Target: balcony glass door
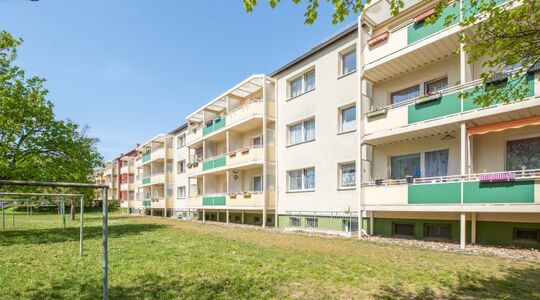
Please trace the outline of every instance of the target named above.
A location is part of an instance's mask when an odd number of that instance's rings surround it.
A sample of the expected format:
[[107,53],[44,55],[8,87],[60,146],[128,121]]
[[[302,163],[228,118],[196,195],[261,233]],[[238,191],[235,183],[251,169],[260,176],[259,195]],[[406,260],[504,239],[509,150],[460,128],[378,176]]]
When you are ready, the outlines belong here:
[[419,153],[415,154],[407,155],[391,157],[391,179],[405,179],[406,176],[420,177],[420,154]]
[[506,167],[508,171],[514,170],[531,169],[540,169],[540,137],[510,141],[507,142],[506,163]]

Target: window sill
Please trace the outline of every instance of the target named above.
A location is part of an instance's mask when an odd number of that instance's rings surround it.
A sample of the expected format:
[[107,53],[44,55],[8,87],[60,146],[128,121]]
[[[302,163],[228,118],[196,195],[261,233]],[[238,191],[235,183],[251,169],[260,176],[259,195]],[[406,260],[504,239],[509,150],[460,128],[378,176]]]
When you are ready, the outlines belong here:
[[352,130],[346,131],[343,131],[338,133],[338,135],[344,135],[350,133],[356,132],[356,129]]
[[300,97],[311,92],[315,90],[315,88],[314,88],[310,90],[302,93],[293,97],[288,98],[286,101],[287,102]]
[[298,190],[288,191],[285,193],[300,193],[311,192],[315,192],[315,189],[310,189],[306,190]]
[[293,144],[287,145],[286,144],[286,148],[292,147],[308,143],[313,142],[317,139],[312,139],[314,140],[305,141]]
[[352,191],[356,190],[356,186],[351,186],[353,187],[340,187],[336,190],[341,191]]
[[338,80],[348,76],[352,74],[354,74],[358,71],[356,70],[352,70],[354,71],[351,71],[345,74],[343,74],[337,77]]

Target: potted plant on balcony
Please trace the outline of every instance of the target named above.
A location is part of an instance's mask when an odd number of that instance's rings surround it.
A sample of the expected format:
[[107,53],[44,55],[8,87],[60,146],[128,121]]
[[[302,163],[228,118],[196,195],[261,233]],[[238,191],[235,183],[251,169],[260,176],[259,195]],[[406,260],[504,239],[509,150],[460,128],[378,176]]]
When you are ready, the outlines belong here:
[[251,198],[251,192],[244,192],[243,195],[244,198]]
[[236,156],[236,151],[233,151],[229,152],[229,157],[232,158]]
[[412,184],[414,181],[414,177],[411,175],[406,175],[405,178],[406,178],[406,182],[409,184]]
[[187,163],[187,168],[192,168],[193,164],[191,163]]
[[415,104],[420,104],[429,102],[433,101],[438,100],[442,97],[442,93],[440,92],[433,93],[429,92],[428,93],[421,96],[415,100]]
[[249,153],[250,150],[249,147],[245,147],[240,150],[240,151],[242,154],[246,154]]
[[371,118],[387,114],[388,109],[386,108],[388,107],[384,107],[380,108],[374,109],[366,113],[367,118]]
[[377,177],[375,180],[375,185],[379,186],[383,185],[384,181],[383,179]]
[[237,198],[237,194],[233,192],[231,192],[228,194],[230,199],[236,199]]

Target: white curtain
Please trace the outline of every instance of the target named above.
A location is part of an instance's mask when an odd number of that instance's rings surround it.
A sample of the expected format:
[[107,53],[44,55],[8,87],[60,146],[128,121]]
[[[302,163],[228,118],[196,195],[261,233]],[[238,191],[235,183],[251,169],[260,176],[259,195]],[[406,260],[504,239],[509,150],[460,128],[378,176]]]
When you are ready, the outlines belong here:
[[289,190],[301,190],[302,188],[302,171],[298,170],[296,171],[290,171],[289,174]]
[[304,121],[305,131],[305,141],[315,140],[315,120]]
[[304,172],[305,179],[304,180],[304,188],[307,189],[314,189],[315,187],[315,172],[314,168],[309,168],[311,169],[305,169]]
[[427,152],[425,154],[425,167],[426,177],[430,177],[447,176],[448,172],[448,163],[449,149],[444,150]]
[[345,164],[341,166],[342,168],[341,173],[342,171],[341,178],[341,183],[342,187],[348,187],[355,186],[356,182],[356,167],[354,163],[350,163],[352,164]]
[[302,124],[298,124],[289,127],[289,145],[296,144],[302,142]]
[[314,89],[315,87],[315,70],[314,70],[305,74],[305,88],[304,92],[306,92]]

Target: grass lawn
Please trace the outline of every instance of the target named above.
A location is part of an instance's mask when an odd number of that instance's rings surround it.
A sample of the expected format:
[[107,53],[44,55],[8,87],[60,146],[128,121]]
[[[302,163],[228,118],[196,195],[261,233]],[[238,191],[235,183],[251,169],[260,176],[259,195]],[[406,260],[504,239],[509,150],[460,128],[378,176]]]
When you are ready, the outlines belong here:
[[[220,226],[190,222],[138,217],[128,217],[111,213],[109,246],[110,278],[110,299],[169,299],[173,298],[190,299],[331,298],[485,298],[540,299],[540,264],[483,256],[474,256],[393,245],[383,245],[350,239],[316,237]],[[0,299],[29,298],[39,299],[54,298],[67,298],[96,299],[101,297],[101,240],[100,213],[87,213],[86,224],[85,257],[78,258],[78,221],[68,221],[68,228],[63,230],[60,218],[56,215],[34,215],[28,218],[24,212],[17,216],[17,227],[11,227],[9,215],[6,231],[0,231]]]

